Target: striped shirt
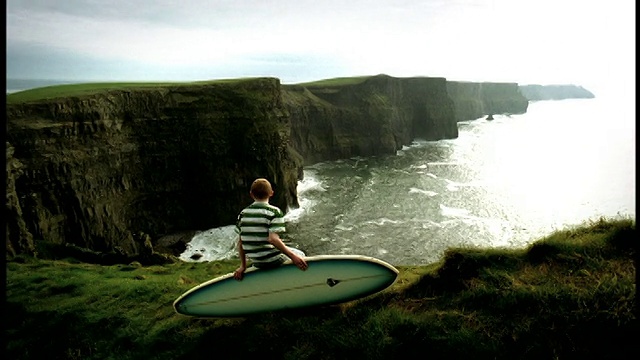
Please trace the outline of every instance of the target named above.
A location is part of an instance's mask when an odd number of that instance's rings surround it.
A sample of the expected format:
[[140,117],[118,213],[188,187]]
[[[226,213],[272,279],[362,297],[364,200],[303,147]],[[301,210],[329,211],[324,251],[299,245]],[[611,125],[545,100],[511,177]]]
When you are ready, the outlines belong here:
[[242,210],[238,217],[234,231],[240,235],[243,249],[246,255],[256,267],[265,267],[279,265],[284,261],[281,251],[274,247],[268,240],[269,232],[280,233],[285,232],[284,214],[279,208],[266,202],[256,201]]

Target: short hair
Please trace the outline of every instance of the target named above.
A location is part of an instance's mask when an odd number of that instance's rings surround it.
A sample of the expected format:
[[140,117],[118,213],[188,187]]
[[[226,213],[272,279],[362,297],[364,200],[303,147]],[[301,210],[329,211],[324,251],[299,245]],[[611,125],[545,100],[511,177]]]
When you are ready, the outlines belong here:
[[260,199],[265,199],[269,198],[272,194],[272,188],[270,183],[267,179],[263,178],[257,178],[252,184],[250,192],[255,198]]

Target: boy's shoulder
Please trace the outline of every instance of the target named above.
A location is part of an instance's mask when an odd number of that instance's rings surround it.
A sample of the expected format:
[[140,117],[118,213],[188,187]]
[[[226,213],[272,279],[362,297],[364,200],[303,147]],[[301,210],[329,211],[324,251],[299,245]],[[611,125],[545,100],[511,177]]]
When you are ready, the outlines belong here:
[[273,205],[267,202],[255,202],[244,208],[247,209],[267,209],[275,212],[282,213],[282,210],[276,206]]

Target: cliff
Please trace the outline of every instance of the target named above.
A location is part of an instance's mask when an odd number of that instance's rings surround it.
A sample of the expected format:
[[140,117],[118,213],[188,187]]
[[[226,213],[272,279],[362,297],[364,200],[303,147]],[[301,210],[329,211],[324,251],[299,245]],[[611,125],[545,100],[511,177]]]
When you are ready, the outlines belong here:
[[530,101],[551,100],[578,99],[589,99],[595,97],[593,93],[580,86],[574,85],[520,85],[519,88],[524,97]]
[[[475,119],[489,114],[526,112],[527,104],[515,84],[485,83],[452,83],[443,78],[398,78],[380,75],[372,77],[335,79],[306,84],[281,85],[278,79],[266,78],[148,86],[128,85],[29,101],[19,93],[7,96],[7,256],[24,253],[50,257],[64,249],[83,250],[89,258],[113,262],[135,260],[150,262],[167,261],[157,250],[167,244],[159,240],[188,238],[177,234],[232,224],[241,208],[249,203],[248,188],[256,176],[269,178],[276,189],[272,203],[284,210],[298,205],[296,188],[305,164],[356,156],[391,155],[416,138],[434,140],[458,137],[457,121]],[[112,254],[107,260],[99,254]]]
[[458,134],[457,122],[474,119],[493,114],[521,114],[526,112],[529,102],[520,94],[517,83],[490,83],[452,82],[442,78],[417,77],[411,78],[397,78],[384,75],[370,77],[334,79],[299,85],[283,86],[284,103],[290,114],[292,130],[291,135],[292,145],[304,159],[305,164],[358,156],[388,155],[393,154],[404,145],[410,144],[414,139],[435,140],[456,138]]
[[163,235],[194,229],[205,229],[234,223],[240,209],[249,203],[248,189],[255,177],[268,177],[276,190],[272,203],[283,208],[290,204],[297,204],[296,188],[302,162],[288,147],[290,127],[281,98],[279,79],[255,79],[184,86],[168,86],[104,91],[91,94],[59,98],[29,103],[7,103],[7,254],[36,253],[38,242],[59,245],[70,244],[100,252],[147,258],[154,253],[149,241]]
[[454,103],[456,121],[477,119],[486,115],[501,114],[520,114],[525,113],[528,107],[528,100],[520,93],[517,83],[491,83],[485,82],[481,83],[450,81],[447,84],[447,90]]
[[392,155],[404,145],[410,144],[415,138],[434,140],[458,137],[458,131],[454,116],[454,104],[448,95],[445,78],[396,78],[384,75],[371,77],[340,79],[309,84],[283,87],[284,102],[290,114],[292,129],[291,138],[293,147],[301,154],[306,164],[357,156]]

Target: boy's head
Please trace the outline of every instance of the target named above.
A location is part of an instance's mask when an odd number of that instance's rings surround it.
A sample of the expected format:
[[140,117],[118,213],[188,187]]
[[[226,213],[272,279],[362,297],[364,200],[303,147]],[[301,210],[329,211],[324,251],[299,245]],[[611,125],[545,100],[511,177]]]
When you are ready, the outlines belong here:
[[250,191],[251,196],[256,200],[266,200],[270,198],[274,193],[272,189],[271,185],[269,181],[263,178],[257,178],[252,184]]

